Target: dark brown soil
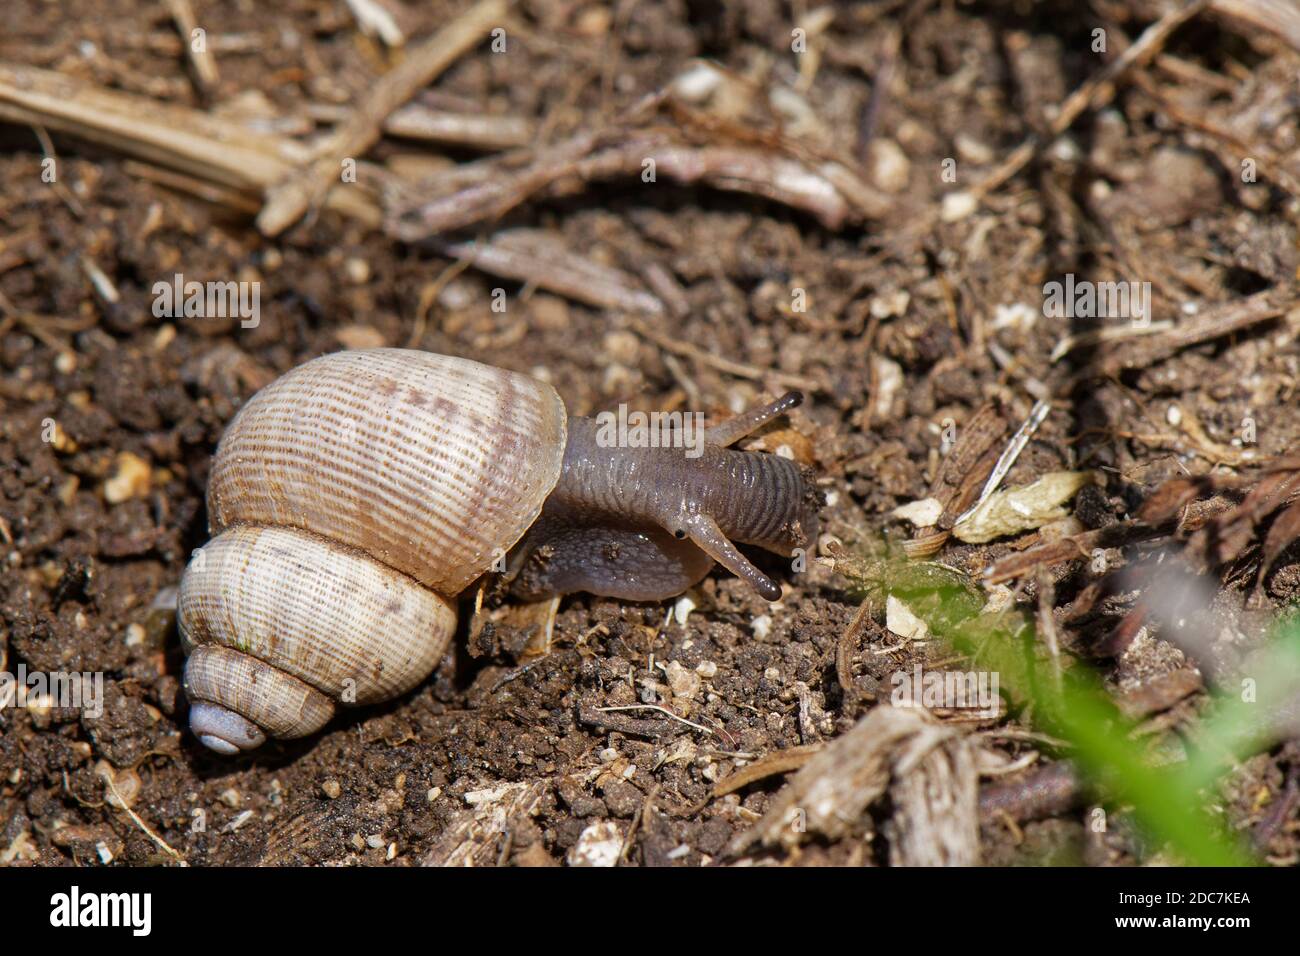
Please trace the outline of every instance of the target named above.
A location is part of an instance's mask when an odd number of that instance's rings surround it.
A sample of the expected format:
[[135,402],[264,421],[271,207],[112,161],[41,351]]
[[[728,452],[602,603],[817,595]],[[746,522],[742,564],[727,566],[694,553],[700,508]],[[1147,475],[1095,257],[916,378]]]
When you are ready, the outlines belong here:
[[[1049,121],[1057,104],[1101,66],[1089,43],[1097,23],[1132,40],[1158,15],[1157,4],[917,4],[837,5],[810,89],[807,137],[859,159],[866,179],[889,185],[882,150],[906,163],[888,217],[834,231],[780,205],[707,188],[619,181],[515,210],[509,223],[554,229],[568,247],[638,276],[655,263],[685,290],[687,313],[655,320],[655,331],[704,355],[675,357],[617,315],[468,269],[442,290],[426,323],[417,303],[450,262],[326,212],[270,241],[246,219],[137,176],[121,155],[56,136],[63,192],[41,181],[41,147],[31,128],[0,125],[0,430],[0,669],[103,671],[105,714],[0,709],[0,862],[112,863],[562,863],[589,825],[614,822],[629,865],[703,865],[762,814],[783,780],[779,775],[711,800],[712,783],[760,755],[841,735],[862,713],[837,680],[836,647],[859,603],[825,566],[794,576],[764,560],[790,587],[774,608],[721,571],[706,579],[684,624],[670,610],[578,595],[562,601],[549,656],[527,656],[527,637],[503,622],[458,649],[420,689],[386,705],[348,712],[317,736],[230,761],[208,754],[186,730],[179,644],[149,609],[207,537],[204,492],[210,457],[229,417],[263,384],[310,357],[348,345],[403,345],[467,357],[549,378],[575,414],[635,401],[646,407],[684,406],[694,389],[708,412],[725,412],[780,390],[780,383],[721,372],[709,355],[803,378],[816,387],[781,439],[814,466],[829,497],[824,529],[851,544],[908,534],[891,509],[927,495],[946,418],[959,426],[992,398],[1013,430],[1030,412],[1033,385],[1085,370],[1086,351],[1050,361],[1069,321],[1042,317],[1043,283],[1064,274],[1153,281],[1155,320],[1180,320],[1183,301],[1224,302],[1297,282],[1299,201],[1267,173],[1272,159],[1300,178],[1300,54],[1273,36],[1203,15],[1177,33],[1143,77],[1182,111],[1259,150],[1260,182],[1242,183],[1237,145],[1177,120],[1148,91],[1126,84],[963,220],[913,228],[951,190],[940,164],[956,156],[961,184],[977,182]],[[543,121],[556,139],[600,123],[707,56],[764,89],[795,89],[791,9],[757,0],[612,4],[526,0],[516,6],[508,55],[466,54],[435,85],[452,103]],[[1075,515],[1088,528],[1126,518],[1159,482],[1221,464],[1169,423],[1173,405],[1224,448],[1254,419],[1261,460],[1298,448],[1296,314],[1064,394],[1006,480],[1017,485],[1054,469],[1101,468],[1106,484],[1083,497]],[[344,3],[194,2],[218,43],[221,100],[260,89],[284,117],[355,100],[384,68],[384,49],[360,37]],[[162,3],[10,0],[0,60],[60,70],[101,85],[200,106]],[[981,833],[988,863],[1134,862],[1140,845],[1122,826],[1098,840],[1079,808],[1015,827],[992,820]],[[196,278],[261,280],[261,321],[154,318],[152,284],[179,271]],[[1300,553],[1285,553],[1248,610],[1253,578],[1214,579],[1224,626],[1259,634],[1300,591]],[[1262,821],[1282,792],[1289,757],[1280,749],[1250,759],[1223,788],[1229,821],[1241,829]],[[1157,631],[1102,668],[1116,690],[1130,690],[1187,664]],[[883,630],[853,651],[858,686],[951,653],[931,643],[880,654]],[[888,858],[866,822],[858,836],[759,859],[810,864],[879,863]],[[148,488],[114,505],[104,495],[126,452],[149,464]],[[939,560],[974,574],[1025,540],[947,548]],[[459,4],[395,4],[413,38],[444,24]],[[1300,855],[1300,817],[1293,806],[1266,848],[1277,863]],[[1151,717],[1169,732],[1197,720],[1200,692]],[[1088,578],[1083,562],[1057,567],[1057,604],[1066,607]],[[892,35],[901,38],[891,80],[873,106],[872,91]],[[118,287],[120,302],[106,306],[86,276],[90,260]],[[685,698],[668,688],[671,661],[703,679]],[[694,727],[654,713],[595,708],[670,702]],[[1013,761],[1033,744],[991,737],[989,748]],[[130,813],[109,804],[106,777],[129,796]],[[420,147],[385,139],[376,158]],[[789,307],[794,288],[806,290],[807,312]],[[490,308],[496,287],[507,290],[507,311]],[[999,321],[1023,302],[1029,321]]]

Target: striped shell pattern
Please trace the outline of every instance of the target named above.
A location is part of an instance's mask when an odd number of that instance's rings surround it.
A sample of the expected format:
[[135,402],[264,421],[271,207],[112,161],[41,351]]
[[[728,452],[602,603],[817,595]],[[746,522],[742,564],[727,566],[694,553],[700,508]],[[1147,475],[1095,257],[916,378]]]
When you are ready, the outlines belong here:
[[219,444],[209,481],[208,508],[213,539],[196,553],[180,583],[179,621],[186,653],[185,688],[191,703],[191,726],[206,746],[228,754],[260,745],[267,735],[288,739],[312,733],[330,719],[336,703],[363,704],[389,699],[420,683],[440,661],[456,628],[456,596],[524,536],[560,476],[566,437],[566,409],[552,387],[528,377],[463,359],[410,350],[376,349],[331,353],[294,369],[260,391],[236,416]]

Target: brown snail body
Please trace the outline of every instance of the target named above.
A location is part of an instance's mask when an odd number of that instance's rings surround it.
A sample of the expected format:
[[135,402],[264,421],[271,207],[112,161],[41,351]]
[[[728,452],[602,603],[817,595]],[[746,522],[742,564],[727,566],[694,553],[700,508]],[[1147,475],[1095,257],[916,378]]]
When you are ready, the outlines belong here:
[[417,685],[438,664],[456,628],[456,596],[504,557],[513,592],[527,598],[582,591],[634,600],[670,598],[699,581],[718,560],[773,601],[781,590],[736,549],[733,540],[789,555],[814,538],[819,497],[797,465],[783,458],[725,447],[799,402],[794,393],[707,431],[699,456],[689,457],[679,448],[609,447],[591,418],[569,417],[552,387],[526,376],[462,359],[409,350],[377,349],[333,353],[293,369],[254,396],[228,427],[215,456],[207,492],[212,540],[196,553],[182,580],[178,606],[193,730],[206,745],[225,754],[253,748],[266,739],[309,735],[330,719],[336,702],[362,704],[389,699]]

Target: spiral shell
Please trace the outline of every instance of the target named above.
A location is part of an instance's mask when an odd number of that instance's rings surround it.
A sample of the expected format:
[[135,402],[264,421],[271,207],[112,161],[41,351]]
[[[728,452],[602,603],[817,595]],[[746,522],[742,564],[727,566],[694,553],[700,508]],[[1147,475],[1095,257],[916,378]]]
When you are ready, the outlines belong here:
[[267,386],[239,412],[221,441],[209,479],[208,504],[213,533],[238,524],[296,527],[360,550],[442,594],[454,597],[518,540],[536,518],[562,467],[567,419],[562,401],[550,386],[523,375],[458,358],[395,348],[337,352],[308,362]]
[[191,724],[206,744],[225,753],[258,745],[263,732],[276,737],[303,736],[327,722],[336,702],[363,704],[393,697],[420,682],[440,660],[456,627],[455,596],[524,535],[560,476],[566,437],[565,407],[552,388],[531,378],[466,360],[415,351],[379,349],[333,353],[296,368],[258,393],[235,418],[218,447],[209,483],[208,502],[213,540],[197,553],[182,581],[178,615],[187,654],[186,689],[192,702]]

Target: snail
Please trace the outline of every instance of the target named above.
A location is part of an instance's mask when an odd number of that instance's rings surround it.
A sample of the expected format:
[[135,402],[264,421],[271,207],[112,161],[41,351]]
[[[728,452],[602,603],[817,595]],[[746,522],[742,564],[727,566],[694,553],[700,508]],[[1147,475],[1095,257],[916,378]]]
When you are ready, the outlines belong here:
[[700,581],[717,561],[749,583],[768,601],[780,598],[780,587],[737,549],[736,540],[789,556],[815,538],[820,497],[807,470],[781,456],[727,447],[802,401],[795,392],[707,429],[698,456],[670,447],[611,447],[592,418],[569,417],[556,390],[537,379],[461,358],[403,349],[363,349],[327,354],[291,370],[258,392],[231,421],[213,458],[207,493],[211,540],[191,558],[177,597],[191,729],[204,745],[227,756],[259,746],[268,738],[306,737],[328,722],[338,703],[362,705],[390,699],[418,685],[439,662],[457,626],[456,597],[489,569],[504,569],[511,593],[530,600],[579,590],[638,602],[673,597]]

